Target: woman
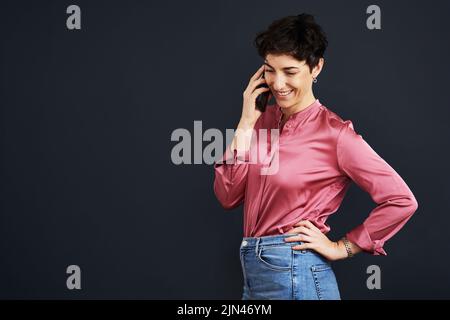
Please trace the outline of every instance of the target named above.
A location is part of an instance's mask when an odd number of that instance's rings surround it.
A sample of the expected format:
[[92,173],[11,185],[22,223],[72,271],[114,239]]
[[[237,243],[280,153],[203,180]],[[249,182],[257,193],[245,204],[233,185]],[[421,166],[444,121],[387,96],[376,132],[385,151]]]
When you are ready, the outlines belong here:
[[[314,97],[312,88],[324,65],[324,54],[327,44],[326,35],[309,14],[301,14],[274,21],[267,30],[258,34],[255,40],[259,55],[266,60],[252,77],[244,93],[242,114],[233,141],[227,148],[221,161],[215,164],[214,192],[224,209],[232,209],[244,202],[244,236],[240,249],[240,256],[244,278],[243,299],[340,299],[339,289],[330,262],[349,257],[362,251],[375,255],[386,255],[383,246],[386,241],[399,231],[417,209],[417,201],[408,186],[395,170],[376,153],[354,129],[351,120],[344,121]],[[335,243],[325,235],[331,229],[326,223],[327,218],[338,209],[352,181],[369,193],[378,206],[372,210],[364,222]],[[261,142],[259,135],[260,129],[279,129],[278,144],[271,146],[277,148],[279,165],[276,174],[261,174],[262,163],[251,161],[250,156],[255,141]],[[255,98],[266,91],[276,100],[262,112],[255,105]]]

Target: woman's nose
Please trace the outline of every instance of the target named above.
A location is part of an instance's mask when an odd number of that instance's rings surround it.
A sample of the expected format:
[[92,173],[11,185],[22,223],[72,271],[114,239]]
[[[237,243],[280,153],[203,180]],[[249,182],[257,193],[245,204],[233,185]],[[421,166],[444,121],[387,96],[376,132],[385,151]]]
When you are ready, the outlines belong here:
[[281,89],[285,88],[285,79],[283,77],[279,76],[276,76],[272,79],[271,83],[269,83],[273,89],[278,90],[283,90]]
[[283,90],[286,86],[285,87],[285,82],[281,81],[276,81],[278,82],[274,82],[272,86],[274,88],[272,89],[279,90]]

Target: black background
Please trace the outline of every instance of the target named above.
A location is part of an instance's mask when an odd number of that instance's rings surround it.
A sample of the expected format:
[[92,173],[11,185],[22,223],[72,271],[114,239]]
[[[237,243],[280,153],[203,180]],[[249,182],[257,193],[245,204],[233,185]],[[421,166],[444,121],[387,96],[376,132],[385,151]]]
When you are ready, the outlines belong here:
[[[235,128],[241,112],[242,94],[250,77],[263,62],[252,45],[253,37],[275,19],[304,12],[313,14],[327,33],[329,41],[325,66],[314,87],[315,96],[326,106],[343,118],[352,120],[356,130],[405,180],[418,200],[419,209],[402,230],[384,246],[388,257],[360,254],[356,258],[333,263],[343,299],[450,298],[449,185],[448,119],[449,49],[448,39],[449,1],[275,1],[17,1],[1,2],[1,119],[2,155],[0,234],[0,299],[134,298],[139,299],[240,299],[242,286],[239,253],[242,231],[242,207],[228,212],[223,210],[213,193],[213,167],[207,164],[173,165],[170,155],[175,143],[169,138],[176,128],[185,128],[193,133],[194,120],[201,120],[204,128]],[[362,222],[375,205],[367,194],[353,184],[340,209],[328,221],[332,228],[329,237],[335,239]],[[81,266],[82,290],[67,290],[66,269],[70,264]],[[380,5],[382,30],[368,30],[366,8],[372,4]],[[381,290],[368,290],[366,268],[373,263],[381,267]],[[68,30],[66,9],[71,3],[81,7],[81,30]]]

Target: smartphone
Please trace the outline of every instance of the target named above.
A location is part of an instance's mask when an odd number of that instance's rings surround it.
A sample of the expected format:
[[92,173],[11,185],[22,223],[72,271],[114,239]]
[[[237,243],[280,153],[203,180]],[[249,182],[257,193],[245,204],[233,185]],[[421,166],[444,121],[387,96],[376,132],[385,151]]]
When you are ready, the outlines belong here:
[[[262,112],[265,112],[269,98],[270,94],[270,90],[264,92],[257,97],[255,101],[256,108]],[[264,83],[258,86],[257,87],[257,88],[266,87],[268,88],[268,85]],[[263,72],[260,78],[264,78],[264,72]]]

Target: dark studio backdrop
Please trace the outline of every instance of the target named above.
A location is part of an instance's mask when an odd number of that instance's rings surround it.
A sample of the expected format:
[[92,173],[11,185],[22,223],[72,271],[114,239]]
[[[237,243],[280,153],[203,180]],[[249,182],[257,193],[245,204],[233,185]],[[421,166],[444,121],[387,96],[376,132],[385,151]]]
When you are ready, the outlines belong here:
[[[171,150],[178,143],[170,140],[172,132],[179,127],[194,133],[194,121],[202,121],[202,128],[235,129],[241,113],[242,94],[251,76],[262,63],[252,44],[255,35],[275,19],[304,12],[313,14],[327,34],[329,42],[324,69],[314,87],[315,97],[345,120],[352,120],[356,130],[405,180],[418,200],[419,208],[404,228],[385,244],[386,257],[363,254],[333,264],[343,299],[450,298],[450,243],[449,238],[450,204],[448,139],[450,135],[448,94],[450,49],[448,40],[450,5],[447,1],[86,1],[0,1],[1,23],[1,118],[2,156],[0,234],[0,299],[77,299],[241,299],[242,282],[239,250],[242,234],[242,206],[229,212],[222,209],[213,192],[214,167],[205,163],[176,165],[171,161]],[[336,239],[363,221],[376,204],[353,183],[341,207],[328,221],[332,228],[329,238]],[[81,30],[68,30],[66,8],[73,3],[81,8]],[[366,25],[368,5],[377,4],[381,10],[381,30],[369,30]],[[366,283],[369,265],[379,265],[381,272],[381,290],[368,290]],[[81,268],[81,289],[69,290],[66,284],[70,264]]]

